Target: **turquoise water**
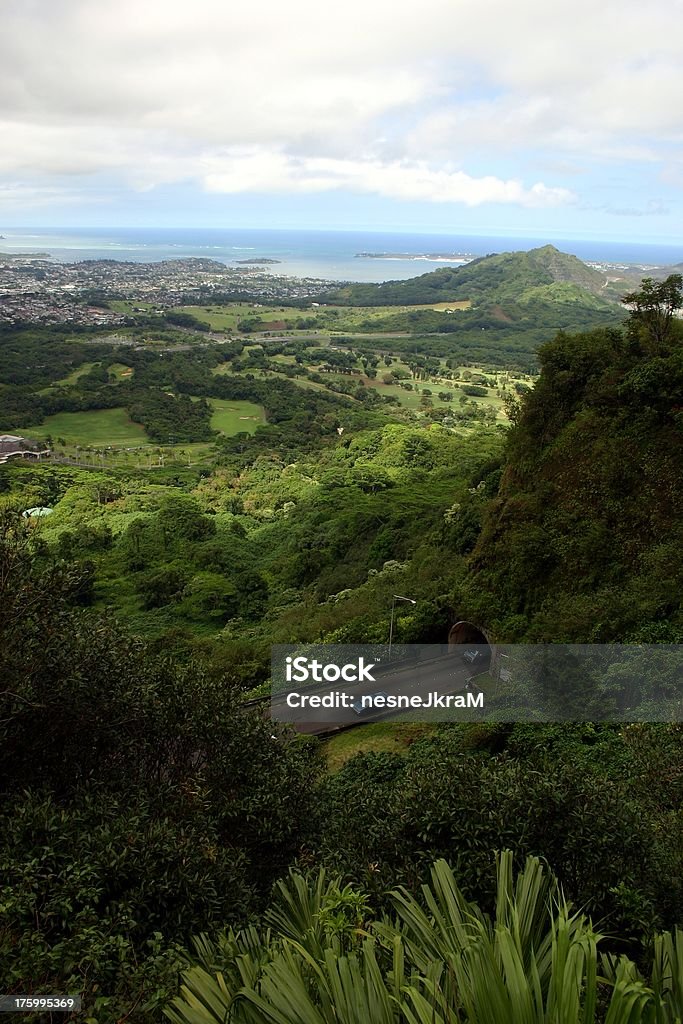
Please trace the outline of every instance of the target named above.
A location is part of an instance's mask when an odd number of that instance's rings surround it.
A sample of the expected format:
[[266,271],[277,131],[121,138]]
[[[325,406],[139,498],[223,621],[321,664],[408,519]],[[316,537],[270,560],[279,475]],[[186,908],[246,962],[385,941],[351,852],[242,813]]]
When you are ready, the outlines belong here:
[[[549,243],[584,260],[643,266],[672,265],[683,261],[683,246],[537,238],[361,232],[224,229],[35,229],[3,229],[0,225],[0,252],[42,251],[64,262],[103,258],[143,262],[188,256],[213,258],[234,266],[238,260],[253,258],[278,259],[279,263],[261,268],[270,273],[335,280],[378,281],[408,278],[444,266],[460,266],[463,255],[470,258],[494,252],[525,250]],[[384,258],[357,257],[359,253],[386,254]],[[398,254],[411,255],[410,259],[391,258]]]

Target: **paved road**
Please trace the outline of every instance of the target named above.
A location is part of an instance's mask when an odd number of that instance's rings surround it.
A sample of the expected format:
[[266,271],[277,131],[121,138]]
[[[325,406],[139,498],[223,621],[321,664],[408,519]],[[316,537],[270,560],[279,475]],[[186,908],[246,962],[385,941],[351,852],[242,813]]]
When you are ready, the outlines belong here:
[[[461,652],[402,668],[397,667],[395,671],[375,673],[375,681],[359,683],[331,683],[315,687],[291,685],[291,690],[299,694],[323,696],[333,691],[338,691],[351,695],[354,701],[363,696],[381,691],[389,695],[406,697],[421,696],[425,701],[433,690],[443,695],[464,693],[466,681],[478,670],[463,661]],[[293,725],[297,732],[315,735],[364,723],[397,718],[407,713],[416,718],[425,713],[421,710],[371,709],[359,715],[351,708],[313,709],[308,706],[301,708],[288,707],[284,696],[274,701],[272,707],[272,717],[279,721],[286,721]],[[440,714],[445,718],[449,712],[444,710]]]

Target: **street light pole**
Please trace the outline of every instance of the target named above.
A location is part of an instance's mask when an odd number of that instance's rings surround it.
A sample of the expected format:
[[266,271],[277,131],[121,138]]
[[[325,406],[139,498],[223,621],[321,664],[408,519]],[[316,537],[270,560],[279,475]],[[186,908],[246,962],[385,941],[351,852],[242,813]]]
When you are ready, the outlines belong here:
[[390,626],[389,649],[389,661],[391,658],[393,641],[394,619],[396,601],[402,601],[416,605],[416,600],[399,595],[394,594],[392,598],[392,602]]

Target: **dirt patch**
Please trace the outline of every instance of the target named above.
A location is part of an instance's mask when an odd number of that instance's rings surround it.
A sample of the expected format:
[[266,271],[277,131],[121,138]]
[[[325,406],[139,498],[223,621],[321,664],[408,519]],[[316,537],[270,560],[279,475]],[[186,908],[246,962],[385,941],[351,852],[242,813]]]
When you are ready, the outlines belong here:
[[261,325],[258,328],[259,332],[271,331],[275,330],[280,331],[292,326],[291,322],[288,326],[287,321],[281,320],[277,321],[263,321]]

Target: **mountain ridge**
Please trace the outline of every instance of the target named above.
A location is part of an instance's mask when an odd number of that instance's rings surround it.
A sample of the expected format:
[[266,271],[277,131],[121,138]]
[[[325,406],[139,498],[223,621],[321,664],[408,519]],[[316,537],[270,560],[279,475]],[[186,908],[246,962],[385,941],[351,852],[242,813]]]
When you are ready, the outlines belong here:
[[[595,301],[587,301],[589,295],[606,308],[613,307],[618,300],[606,274],[583,263],[578,257],[562,252],[551,243],[531,250],[489,254],[459,267],[444,267],[406,280],[384,282],[380,284],[352,284],[325,294],[327,301],[342,305],[405,305],[468,300],[476,307],[486,303],[525,303],[525,293],[534,288],[536,300],[545,296],[537,290],[559,285],[567,285],[586,293],[586,304],[595,309]],[[563,300],[577,301],[583,297],[574,291]],[[561,296],[548,294],[550,301],[563,301]]]

